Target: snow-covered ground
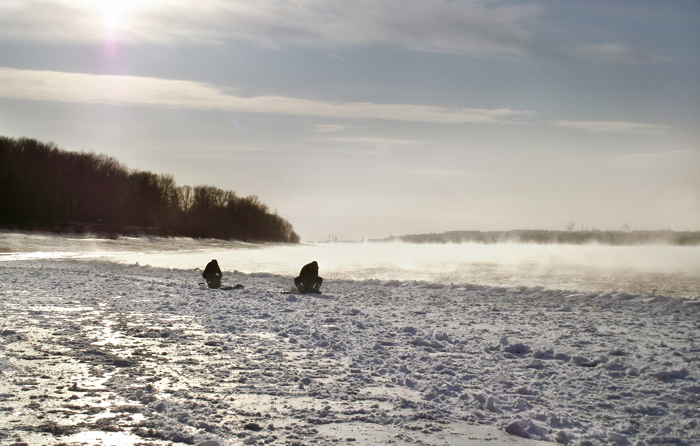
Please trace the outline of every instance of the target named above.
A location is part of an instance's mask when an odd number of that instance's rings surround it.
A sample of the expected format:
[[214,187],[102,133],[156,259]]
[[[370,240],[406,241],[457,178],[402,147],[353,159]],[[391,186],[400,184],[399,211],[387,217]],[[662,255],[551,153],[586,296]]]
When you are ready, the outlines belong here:
[[32,259],[0,262],[0,444],[29,445],[89,444],[152,445],[180,444],[221,445],[252,444],[527,445],[549,440],[572,445],[700,445],[700,299],[629,293],[559,291],[540,287],[498,287],[389,280],[326,280],[322,295],[282,294],[290,287],[292,276],[225,272],[224,283],[245,285],[242,290],[210,290],[199,287],[201,270],[164,268],[72,259]]

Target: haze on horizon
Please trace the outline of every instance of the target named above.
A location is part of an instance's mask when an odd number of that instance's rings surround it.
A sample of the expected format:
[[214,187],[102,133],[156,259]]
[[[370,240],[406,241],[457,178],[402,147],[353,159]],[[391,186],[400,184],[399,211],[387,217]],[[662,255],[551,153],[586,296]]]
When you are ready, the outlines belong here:
[[582,2],[473,0],[339,0],[283,2],[268,0],[72,0],[0,0],[0,135],[52,141],[65,150],[90,150],[112,156],[134,169],[173,174],[179,185],[209,184],[244,196],[254,195],[292,223],[304,241],[325,240],[332,234],[344,240],[457,230],[565,229],[567,223],[606,230],[700,229],[700,2],[619,0]]

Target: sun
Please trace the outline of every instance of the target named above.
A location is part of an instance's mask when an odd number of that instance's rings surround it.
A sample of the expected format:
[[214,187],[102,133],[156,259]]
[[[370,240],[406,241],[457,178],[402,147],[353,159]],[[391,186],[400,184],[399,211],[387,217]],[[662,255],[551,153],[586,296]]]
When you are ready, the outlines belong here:
[[136,34],[149,32],[147,28],[152,22],[149,18],[154,14],[159,15],[162,11],[174,6],[180,5],[191,0],[62,0],[68,2],[73,2],[77,11],[83,15],[91,31],[100,34],[109,41],[120,41],[127,40]]
[[160,3],[156,0],[91,0],[93,7],[99,8],[102,17],[103,29],[109,34],[116,34],[123,31],[129,27],[129,22],[133,21],[138,14],[143,13],[149,9]]
[[103,23],[103,25],[106,32],[113,33],[117,32],[123,24],[124,16],[134,2],[131,2],[123,0],[101,0]]
[[119,28],[121,17],[123,13],[123,8],[118,1],[104,1],[102,7],[103,11],[103,23],[105,30],[113,32]]

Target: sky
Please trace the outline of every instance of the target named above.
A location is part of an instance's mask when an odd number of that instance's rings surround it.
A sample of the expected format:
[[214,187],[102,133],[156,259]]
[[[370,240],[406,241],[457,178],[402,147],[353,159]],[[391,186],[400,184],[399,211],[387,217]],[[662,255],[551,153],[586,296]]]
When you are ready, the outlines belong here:
[[63,149],[108,154],[133,169],[172,174],[179,185],[212,185],[244,196],[255,195],[291,223],[304,241],[347,240],[458,230],[564,229],[572,222],[579,229],[700,230],[700,2],[629,0],[550,1],[450,0],[0,0],[0,135],[52,141]]

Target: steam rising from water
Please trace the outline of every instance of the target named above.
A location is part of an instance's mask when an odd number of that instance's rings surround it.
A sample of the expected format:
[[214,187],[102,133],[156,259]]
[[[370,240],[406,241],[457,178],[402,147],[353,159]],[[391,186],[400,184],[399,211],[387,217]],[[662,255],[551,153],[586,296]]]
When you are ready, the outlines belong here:
[[244,273],[264,272],[289,276],[295,276],[304,264],[316,259],[321,267],[320,273],[327,281],[340,280],[421,280],[439,284],[544,287],[548,289],[624,292],[639,294],[648,293],[695,297],[700,295],[700,247],[657,245],[619,246],[597,245],[547,245],[510,243],[496,244],[474,244],[341,243],[312,245],[253,245],[244,243],[207,240],[148,238],[122,238],[115,240],[0,233],[0,256],[0,260],[43,258],[85,258],[180,269],[201,268],[215,257],[225,272],[224,282],[237,280],[226,273],[236,270]]

